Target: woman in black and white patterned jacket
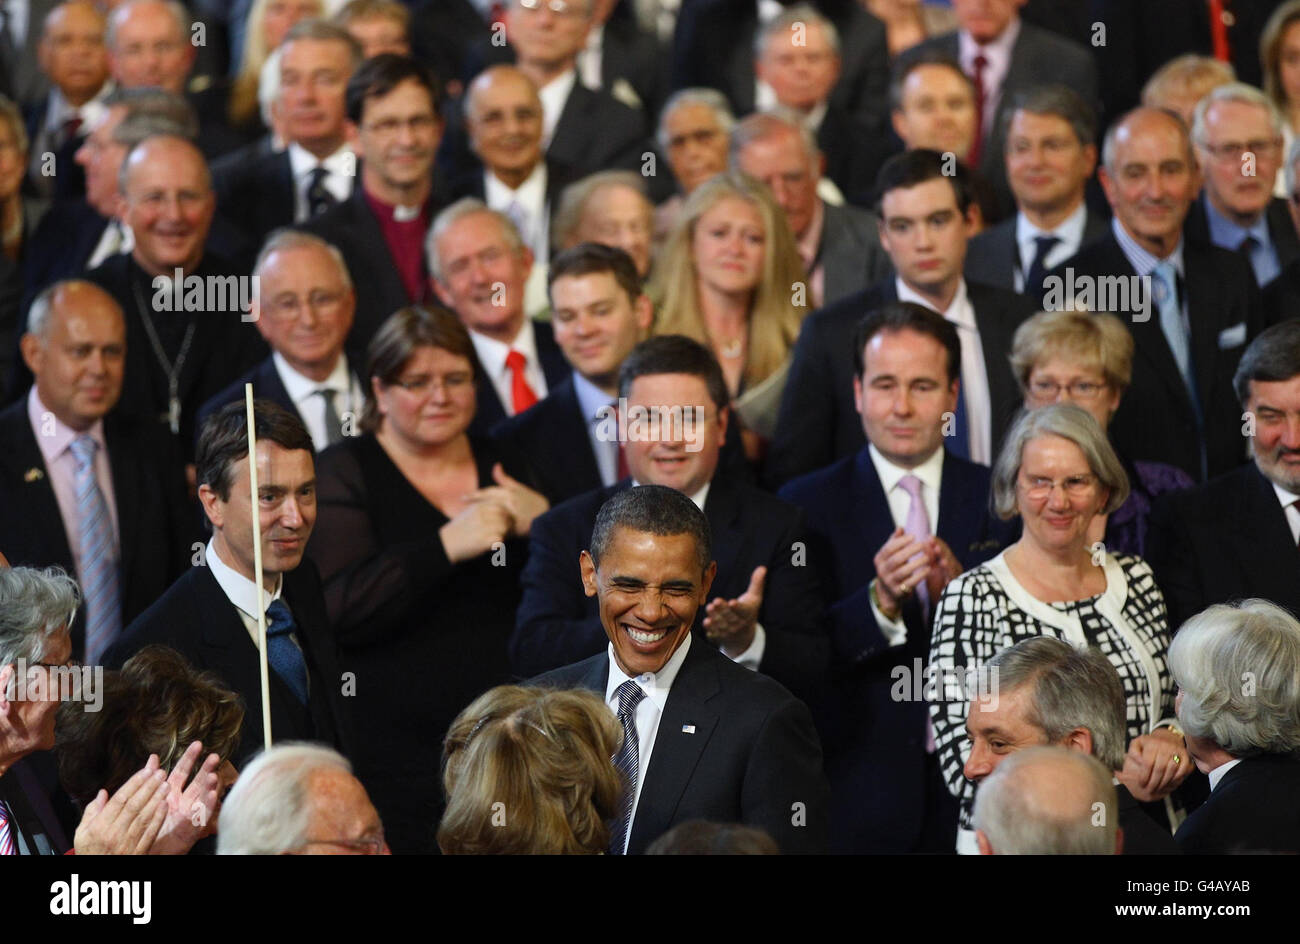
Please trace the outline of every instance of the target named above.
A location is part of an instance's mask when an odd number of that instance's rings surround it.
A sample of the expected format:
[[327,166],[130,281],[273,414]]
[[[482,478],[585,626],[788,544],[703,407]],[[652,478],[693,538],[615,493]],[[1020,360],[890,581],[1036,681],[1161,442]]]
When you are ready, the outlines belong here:
[[1077,406],[1059,403],[1023,414],[1009,433],[992,473],[993,508],[1004,520],[1020,514],[1024,525],[1022,538],[998,556],[948,583],[933,617],[930,669],[941,688],[930,706],[936,745],[945,781],[962,804],[960,849],[973,840],[968,821],[976,787],[962,775],[968,748],[964,731],[971,692],[992,691],[995,681],[975,671],[999,651],[1029,637],[1047,635],[1100,650],[1116,667],[1125,688],[1130,749],[1118,777],[1140,801],[1164,798],[1195,768],[1174,722],[1175,688],[1165,660],[1170,636],[1163,597],[1147,563],[1137,556],[1109,553],[1101,543],[1089,545],[1087,535],[1094,516],[1108,514],[1123,503],[1129,488],[1123,468],[1093,416]]

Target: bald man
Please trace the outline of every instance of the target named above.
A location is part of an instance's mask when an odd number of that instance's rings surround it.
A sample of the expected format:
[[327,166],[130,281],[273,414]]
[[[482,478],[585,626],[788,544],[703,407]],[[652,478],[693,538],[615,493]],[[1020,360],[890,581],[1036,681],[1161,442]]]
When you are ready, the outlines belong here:
[[1059,310],[1086,288],[1094,292],[1121,284],[1131,290],[1115,298],[1094,298],[1094,306],[1125,319],[1135,339],[1133,378],[1110,427],[1112,442],[1127,461],[1147,460],[1175,465],[1199,481],[1229,471],[1246,460],[1241,413],[1231,380],[1246,343],[1260,330],[1262,318],[1254,274],[1247,259],[1237,253],[1183,239],[1183,224],[1200,188],[1200,178],[1188,131],[1179,118],[1159,110],[1139,107],[1121,118],[1106,132],[1099,178],[1113,213],[1110,232],[1062,263],[1045,280],[1044,308]]
[[[187,457],[194,439],[194,417],[200,405],[269,353],[253,322],[244,320],[242,302],[250,299],[257,286],[226,260],[208,252],[205,246],[216,206],[206,162],[196,146],[183,138],[157,135],[134,146],[124,160],[119,175],[120,216],[135,236],[132,252],[112,256],[86,276],[113,296],[126,315],[127,345],[125,378],[119,410],[153,423],[178,438]],[[184,281],[182,291],[174,290],[173,281],[178,272]]]
[[122,391],[127,331],[121,307],[107,292],[88,281],[58,281],[39,295],[32,306],[21,353],[35,380],[26,397],[0,413],[0,541],[13,566],[61,566],[77,578],[85,597],[84,614],[72,626],[73,656],[92,663],[125,623],[146,608],[189,563],[188,543],[196,516],[187,512],[178,462],[158,461],[168,454],[168,445],[149,424],[112,412]]

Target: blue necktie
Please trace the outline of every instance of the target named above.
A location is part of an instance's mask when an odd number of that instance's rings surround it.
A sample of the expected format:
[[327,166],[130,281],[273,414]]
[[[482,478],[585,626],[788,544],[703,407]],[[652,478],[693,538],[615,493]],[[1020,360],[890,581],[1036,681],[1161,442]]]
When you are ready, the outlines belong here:
[[268,624],[267,633],[268,661],[271,667],[291,689],[301,703],[306,704],[308,699],[308,676],[302,653],[289,634],[297,627],[290,610],[282,600],[274,600],[267,609]]
[[69,446],[77,464],[74,476],[74,491],[76,504],[77,534],[86,617],[85,662],[91,665],[99,664],[105,651],[119,636],[121,627],[120,592],[118,569],[111,522],[106,501],[95,476],[94,459],[98,443],[85,433],[77,436]]
[[623,799],[617,824],[611,832],[609,853],[617,855],[624,854],[637,787],[639,772],[639,747],[635,719],[636,706],[646,697],[644,692],[634,680],[628,680],[621,684],[616,691],[618,702],[618,718],[622,725],[624,734],[623,741],[613,760],[616,768],[619,772],[624,786]]
[[1183,322],[1181,306],[1176,289],[1176,273],[1171,262],[1164,261],[1157,264],[1151,273],[1153,294],[1159,310],[1161,327],[1183,380],[1195,403],[1195,398],[1188,338]]
[[1057,244],[1061,242],[1060,238],[1053,235],[1035,236],[1036,250],[1035,255],[1025,274],[1023,294],[1033,299],[1041,299],[1043,292],[1043,284],[1046,274],[1046,259],[1048,255]]
[[954,426],[953,435],[945,440],[945,447],[953,454],[964,459],[970,459],[969,425],[965,401],[965,389],[964,384],[959,395],[954,418]]

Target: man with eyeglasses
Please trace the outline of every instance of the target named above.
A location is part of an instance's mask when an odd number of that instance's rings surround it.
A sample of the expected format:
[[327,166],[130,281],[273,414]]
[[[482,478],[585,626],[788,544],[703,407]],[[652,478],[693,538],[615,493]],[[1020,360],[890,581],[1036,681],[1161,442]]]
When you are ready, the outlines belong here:
[[510,648],[512,665],[520,675],[531,675],[584,659],[599,651],[605,642],[596,599],[584,591],[573,564],[588,543],[599,509],[612,495],[640,485],[666,485],[690,497],[709,519],[718,571],[708,602],[696,615],[697,633],[734,661],[772,677],[812,705],[823,695],[827,649],[822,600],[816,568],[805,566],[798,550],[805,538],[801,513],[785,502],[740,480],[719,460],[730,422],[729,399],[718,362],[702,344],[679,335],[664,335],[639,343],[623,361],[618,374],[618,410],[608,409],[601,438],[620,440],[628,474],[612,485],[586,492],[559,505],[532,523],[529,558],[522,577],[523,595]]
[[260,281],[250,314],[273,354],[201,406],[196,425],[201,428],[208,417],[231,401],[243,402],[245,383],[253,383],[254,397],[268,399],[297,414],[310,433],[317,453],[355,431],[364,403],[364,393],[353,366],[362,360],[359,354],[350,358],[344,348],[353,320],[356,295],[339,250],[312,234],[291,230],[274,232],[261,251],[252,276]]
[[838,680],[831,709],[840,737],[827,740],[827,769],[832,791],[832,849],[843,852],[900,853],[950,851],[956,834],[958,809],[945,784],[928,733],[926,700],[916,695],[921,683],[908,684],[899,698],[899,677],[913,679],[929,656],[930,614],[950,579],[993,556],[1009,543],[1014,529],[989,515],[989,468],[962,459],[946,445],[945,430],[961,392],[962,343],[955,325],[925,305],[888,301],[859,321],[852,342],[855,365],[851,392],[867,444],[854,454],[786,484],[778,494],[805,511],[810,532],[808,565],[821,574],[829,595],[833,668]]
[[1284,267],[1300,257],[1300,243],[1283,199],[1273,197],[1274,183],[1283,159],[1283,119],[1271,101],[1259,90],[1240,82],[1216,87],[1196,104],[1192,135],[1205,184],[1200,198],[1192,204],[1183,228],[1188,239],[1240,253],[1249,260],[1259,287],[1274,281]]
[[361,353],[380,326],[398,308],[430,301],[429,276],[423,246],[433,219],[447,199],[436,184],[432,165],[443,133],[441,85],[428,69],[410,57],[383,53],[362,63],[346,85],[347,134],[361,166],[358,181],[349,198],[303,226],[340,249],[352,281],[366,289],[356,294],[356,319],[348,338],[348,346]]

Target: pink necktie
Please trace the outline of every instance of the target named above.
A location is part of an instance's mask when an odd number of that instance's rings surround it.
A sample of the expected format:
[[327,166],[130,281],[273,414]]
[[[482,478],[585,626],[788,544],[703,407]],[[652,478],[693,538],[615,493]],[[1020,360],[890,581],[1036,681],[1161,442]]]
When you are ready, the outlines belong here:
[[[900,479],[899,485],[910,497],[910,503],[904,527],[905,533],[921,541],[927,540],[931,535],[928,515],[921,495],[922,483],[918,477],[909,474]],[[930,613],[930,602],[927,582],[923,580],[916,586],[916,593],[921,606],[924,620],[928,625]]]
[[16,851],[9,811],[3,800],[0,800],[0,856],[16,855]]

